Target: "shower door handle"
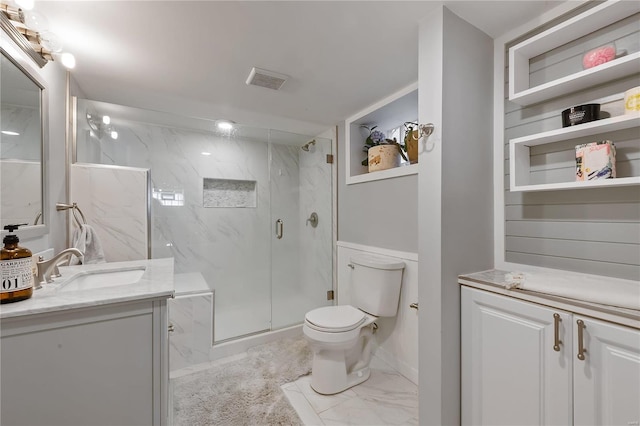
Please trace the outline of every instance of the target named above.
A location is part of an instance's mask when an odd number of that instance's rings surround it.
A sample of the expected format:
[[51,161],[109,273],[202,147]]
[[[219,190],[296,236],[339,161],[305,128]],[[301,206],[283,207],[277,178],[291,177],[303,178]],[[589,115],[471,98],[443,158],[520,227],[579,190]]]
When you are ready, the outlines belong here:
[[276,222],[275,233],[276,231],[276,236],[278,239],[282,239],[283,235],[283,221],[280,219],[279,218]]

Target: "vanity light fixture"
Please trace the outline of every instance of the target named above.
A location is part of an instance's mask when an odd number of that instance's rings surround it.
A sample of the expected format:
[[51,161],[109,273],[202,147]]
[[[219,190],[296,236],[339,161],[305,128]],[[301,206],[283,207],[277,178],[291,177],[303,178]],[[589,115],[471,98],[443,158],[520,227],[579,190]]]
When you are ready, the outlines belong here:
[[0,26],[15,43],[42,69],[49,60],[59,59],[65,68],[70,69],[75,67],[76,61],[71,53],[61,53],[63,47],[60,38],[49,30],[49,23],[47,17],[42,13],[34,9],[34,0],[0,0]]
[[118,140],[118,132],[116,131],[111,131],[110,135],[112,139],[116,140],[117,138]]
[[111,120],[110,121],[110,116],[106,115],[102,117],[102,120],[103,124],[108,125],[110,124]]

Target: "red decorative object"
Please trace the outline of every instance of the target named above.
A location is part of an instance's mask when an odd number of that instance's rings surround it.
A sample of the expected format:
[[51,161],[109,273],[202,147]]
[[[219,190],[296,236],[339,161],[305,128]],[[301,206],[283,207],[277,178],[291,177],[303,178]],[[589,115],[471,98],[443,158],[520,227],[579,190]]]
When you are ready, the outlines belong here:
[[616,57],[616,48],[612,45],[607,45],[590,51],[585,54],[583,58],[583,65],[584,69],[587,69],[603,64],[612,60]]

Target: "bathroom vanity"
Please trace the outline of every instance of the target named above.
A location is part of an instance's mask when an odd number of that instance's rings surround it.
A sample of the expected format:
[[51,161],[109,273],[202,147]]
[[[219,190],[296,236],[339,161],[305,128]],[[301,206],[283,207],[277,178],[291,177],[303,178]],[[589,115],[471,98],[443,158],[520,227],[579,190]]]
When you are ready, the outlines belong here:
[[173,258],[65,267],[61,267],[62,278],[35,291],[31,300],[0,306],[1,336],[1,423],[14,425],[163,425],[167,424],[168,378],[168,336],[167,299],[173,296]]
[[[529,424],[631,425],[640,422],[640,310],[617,307],[551,295],[529,290],[505,288],[505,271],[494,270],[460,276],[461,292],[461,377],[462,425]],[[640,285],[636,294],[632,283],[628,296],[640,304]],[[603,292],[616,291],[614,287],[603,284]],[[557,284],[570,281],[563,277]]]

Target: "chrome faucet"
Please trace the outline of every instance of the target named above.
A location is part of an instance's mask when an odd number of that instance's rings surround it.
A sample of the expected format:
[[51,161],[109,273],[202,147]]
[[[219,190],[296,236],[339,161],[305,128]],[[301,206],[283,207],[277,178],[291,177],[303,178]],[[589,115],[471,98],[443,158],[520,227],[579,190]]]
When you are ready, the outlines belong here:
[[74,255],[82,260],[84,256],[82,252],[76,248],[67,248],[48,260],[41,260],[36,263],[37,269],[36,288],[40,288],[40,284],[45,283],[51,283],[53,277],[59,277],[60,275],[58,268],[58,264],[63,257]]

